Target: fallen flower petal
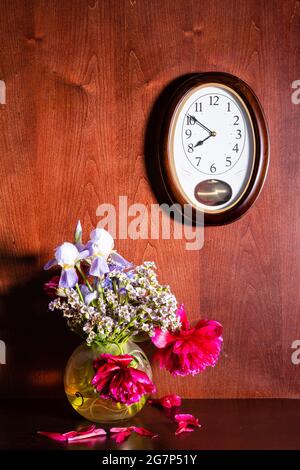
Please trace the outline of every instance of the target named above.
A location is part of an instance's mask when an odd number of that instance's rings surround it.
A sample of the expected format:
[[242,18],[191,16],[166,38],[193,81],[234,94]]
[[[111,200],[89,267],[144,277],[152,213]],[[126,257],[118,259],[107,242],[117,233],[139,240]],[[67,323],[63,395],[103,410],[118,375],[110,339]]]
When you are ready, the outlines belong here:
[[193,432],[194,430],[194,428],[188,427],[186,423],[182,422],[180,423],[179,423],[177,428],[175,432],[175,434],[176,436],[184,432]]
[[158,437],[158,434],[156,434],[151,431],[147,430],[147,429],[142,427],[138,427],[134,426],[134,432],[135,432],[139,435],[145,437],[155,438]]
[[72,442],[88,438],[106,435],[106,431],[102,428],[98,428],[94,425],[90,425],[78,431],[70,431],[65,433],[45,432],[38,431],[37,433],[59,442]]
[[129,427],[114,427],[110,429],[110,433],[115,433],[126,432],[128,430],[132,431],[133,429],[133,427],[131,426]]
[[175,417],[175,421],[178,422],[178,426],[175,435],[177,435],[183,432],[193,432],[195,427],[201,427],[201,425],[198,418],[195,418],[193,415],[189,414],[176,414]]
[[177,414],[175,415],[175,419],[177,422],[181,422],[183,421],[193,425],[198,426],[199,422],[199,419],[195,417],[191,414]]
[[[130,427],[128,428],[118,428],[123,430],[121,431],[110,431],[112,432],[111,436],[115,441],[115,442],[119,444],[124,442],[131,434],[132,433],[132,429]],[[119,429],[117,428],[112,428],[115,429]]]
[[153,433],[153,432],[146,429],[147,428],[132,426],[128,426],[130,427],[115,427],[110,429],[111,436],[116,442],[117,443],[121,443],[125,441],[131,434],[133,432],[143,437],[147,437],[154,438],[158,437],[158,435]]
[[84,439],[96,437],[101,436],[107,435],[105,430],[101,428],[98,428],[90,432],[80,433],[77,435],[73,437],[68,438],[68,442],[73,442]]
[[170,394],[172,395],[167,395],[160,398],[154,399],[150,399],[149,398],[148,403],[152,405],[158,405],[168,409],[173,407],[177,407],[181,406],[182,398],[178,395]]

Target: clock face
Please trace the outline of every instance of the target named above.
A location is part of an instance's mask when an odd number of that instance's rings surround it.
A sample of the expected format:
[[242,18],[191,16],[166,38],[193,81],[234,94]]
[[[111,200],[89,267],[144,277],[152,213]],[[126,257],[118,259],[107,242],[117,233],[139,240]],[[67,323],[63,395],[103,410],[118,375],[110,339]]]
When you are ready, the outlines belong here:
[[232,89],[226,85],[215,83],[197,85],[189,90],[178,103],[171,120],[168,144],[168,153],[170,157],[170,167],[175,181],[185,200],[195,207],[208,212],[221,212],[236,204],[246,191],[253,171],[255,154],[255,139],[252,121],[246,105],[238,94]]

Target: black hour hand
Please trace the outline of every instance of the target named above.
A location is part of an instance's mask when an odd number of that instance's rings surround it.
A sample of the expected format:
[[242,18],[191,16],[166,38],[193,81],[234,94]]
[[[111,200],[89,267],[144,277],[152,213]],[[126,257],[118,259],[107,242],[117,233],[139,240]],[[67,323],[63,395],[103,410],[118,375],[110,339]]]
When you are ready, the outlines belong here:
[[204,139],[203,140],[199,140],[194,146],[194,148],[199,146],[203,145],[203,143],[211,137],[213,136],[213,133],[212,133]]

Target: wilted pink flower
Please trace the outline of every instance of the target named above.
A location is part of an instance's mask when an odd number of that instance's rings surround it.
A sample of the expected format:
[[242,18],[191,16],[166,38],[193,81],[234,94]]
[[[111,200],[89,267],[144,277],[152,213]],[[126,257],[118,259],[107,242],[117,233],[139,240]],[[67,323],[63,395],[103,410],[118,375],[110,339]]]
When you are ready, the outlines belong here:
[[168,409],[181,406],[181,401],[182,403],[181,397],[177,395],[171,394],[172,395],[167,395],[160,398],[154,399],[150,399],[149,398],[148,403],[152,405],[158,405]]
[[45,293],[49,296],[54,298],[55,297],[57,296],[56,291],[58,287],[59,283],[60,276],[56,275],[58,276],[53,276],[48,282],[44,283],[44,284],[43,288]]
[[178,426],[175,435],[179,435],[183,432],[193,432],[195,427],[201,427],[201,424],[199,423],[199,419],[190,414],[176,414],[175,417],[175,421],[178,422]]
[[143,437],[147,437],[154,438],[158,437],[158,435],[142,427],[131,426],[129,427],[115,427],[110,429],[111,436],[116,442],[117,443],[121,443],[125,441],[131,434],[133,432],[134,432]]
[[129,367],[134,358],[132,355],[124,355],[116,356],[109,354],[101,354],[98,358],[93,361],[93,366],[96,372],[92,380],[92,384],[100,394],[100,397],[129,405],[139,401],[143,395],[148,394],[155,393],[156,388],[146,373],[133,367]]
[[155,334],[152,338],[153,342],[160,350],[155,353],[155,358],[159,360],[161,368],[166,368],[171,374],[184,376],[190,374],[194,375],[204,370],[209,366],[215,366],[220,353],[222,341],[222,326],[219,322],[212,320],[200,320],[194,328],[190,328],[184,307],[180,306],[177,311],[177,315],[180,317],[182,325],[180,331],[173,333],[156,328]]

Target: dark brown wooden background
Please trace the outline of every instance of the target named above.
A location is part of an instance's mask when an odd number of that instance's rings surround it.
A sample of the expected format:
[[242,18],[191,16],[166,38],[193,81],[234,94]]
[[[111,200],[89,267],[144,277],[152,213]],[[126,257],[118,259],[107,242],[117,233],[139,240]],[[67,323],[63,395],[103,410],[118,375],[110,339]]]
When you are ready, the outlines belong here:
[[300,397],[300,367],[291,364],[292,342],[300,337],[299,286],[299,139],[300,107],[291,103],[292,82],[300,77],[300,3],[294,0],[271,1],[249,0],[240,1],[144,0],[90,0],[38,1],[0,0],[0,79],[5,80],[7,88],[7,104],[0,107],[0,148],[1,214],[0,227],[1,289],[0,338],[7,343],[7,365],[0,367],[0,389],[2,394],[41,396],[62,394],[61,377],[66,360],[78,342],[55,313],[49,313],[40,287],[45,277],[41,269],[56,245],[71,237],[76,220],[80,218],[87,232],[97,224],[96,209],[101,202],[117,204],[119,195],[127,195],[129,204],[136,202],[150,204],[156,202],[155,189],[149,182],[145,160],[151,172],[152,130],[161,103],[160,96],[172,81],[187,74],[202,71],[225,71],[239,76],[253,88],[263,105],[269,125],[271,138],[271,165],[264,190],[253,209],[239,221],[229,226],[206,229],[205,246],[200,252],[186,251],[182,240],[121,240],[116,243],[119,251],[137,263],[145,259],[154,259],[159,267],[161,279],[171,285],[179,300],[185,303],[191,318],[208,317],[220,320],[224,325],[224,349],[218,366],[195,378],[173,379],[167,373],[155,371],[160,393],[176,391],[188,397]]

